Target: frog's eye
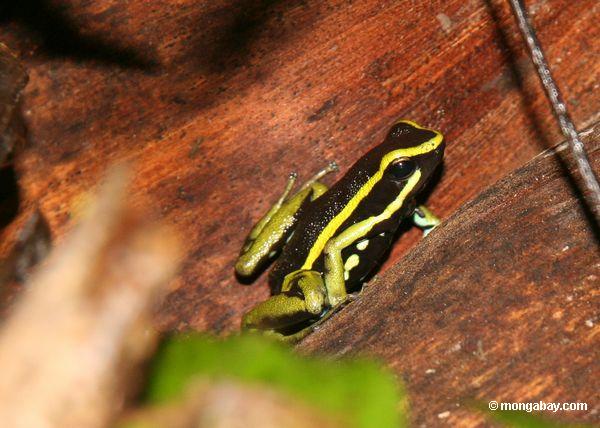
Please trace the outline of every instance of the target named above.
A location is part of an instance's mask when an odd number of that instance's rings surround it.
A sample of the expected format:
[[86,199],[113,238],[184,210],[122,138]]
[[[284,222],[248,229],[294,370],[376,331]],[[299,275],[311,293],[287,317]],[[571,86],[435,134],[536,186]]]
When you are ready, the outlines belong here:
[[399,158],[392,162],[389,168],[390,173],[394,179],[399,181],[404,180],[410,177],[417,167],[416,162],[409,158]]

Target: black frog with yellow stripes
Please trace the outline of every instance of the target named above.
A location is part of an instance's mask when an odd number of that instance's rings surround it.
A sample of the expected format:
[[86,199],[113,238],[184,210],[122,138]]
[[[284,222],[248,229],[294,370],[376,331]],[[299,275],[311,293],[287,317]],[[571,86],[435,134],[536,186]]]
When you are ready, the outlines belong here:
[[360,288],[362,280],[378,265],[392,242],[395,233],[402,219],[409,217],[427,233],[440,222],[424,205],[417,206],[415,199],[443,160],[444,144],[442,134],[403,119],[392,126],[384,141],[361,157],[338,182],[329,189],[318,180],[324,175],[338,168],[333,162],[305,183],[291,196],[296,176],[292,173],[281,197],[256,224],[246,239],[235,267],[237,275],[251,277],[273,259],[277,258],[269,276],[273,296],[256,306],[243,317],[242,328],[248,330],[258,330],[284,340],[295,341],[302,338],[349,300],[349,293]]

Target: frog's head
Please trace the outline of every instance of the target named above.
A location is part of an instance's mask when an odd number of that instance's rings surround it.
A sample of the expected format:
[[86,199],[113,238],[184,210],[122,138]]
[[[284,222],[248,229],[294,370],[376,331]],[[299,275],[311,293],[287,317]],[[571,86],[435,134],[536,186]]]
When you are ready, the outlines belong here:
[[402,120],[394,125],[383,142],[365,154],[330,191],[332,195],[342,195],[348,199],[344,203],[356,211],[356,218],[363,218],[375,213],[381,213],[383,219],[391,217],[395,212],[402,211],[406,216],[415,197],[424,187],[442,161],[444,149],[443,136],[438,132],[421,127],[413,122]]
[[444,150],[444,143],[442,134],[436,131],[424,128],[411,121],[402,120],[398,122],[391,128],[385,140],[378,148],[380,159],[379,169],[383,180],[394,182],[408,194],[414,194],[420,191],[430,178],[438,166],[442,162]]

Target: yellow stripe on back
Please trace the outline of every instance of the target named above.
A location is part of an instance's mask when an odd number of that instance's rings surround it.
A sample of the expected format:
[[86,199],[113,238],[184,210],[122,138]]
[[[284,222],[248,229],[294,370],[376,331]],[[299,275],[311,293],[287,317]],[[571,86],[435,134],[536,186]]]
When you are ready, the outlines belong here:
[[[337,230],[351,215],[362,200],[370,193],[373,188],[382,178],[383,174],[390,162],[400,157],[413,157],[433,151],[439,146],[443,139],[442,135],[439,132],[427,129],[436,135],[433,138],[417,146],[413,147],[395,150],[385,155],[382,159],[379,170],[364,184],[350,200],[347,204],[324,228],[311,248],[305,261],[301,269],[310,270],[315,262],[321,254],[326,244],[333,236]],[[408,181],[400,193],[392,203],[380,214],[370,218],[376,220],[374,225],[388,218],[401,207],[408,193],[416,186],[421,175],[420,171],[418,170]],[[413,122],[403,120],[399,122],[407,123],[416,128],[421,129],[426,129],[421,127]]]

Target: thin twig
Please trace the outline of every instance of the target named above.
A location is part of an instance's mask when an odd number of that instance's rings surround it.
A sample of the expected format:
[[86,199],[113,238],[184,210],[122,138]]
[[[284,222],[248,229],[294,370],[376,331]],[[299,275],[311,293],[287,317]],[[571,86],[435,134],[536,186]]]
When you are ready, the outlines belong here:
[[568,113],[566,105],[552,76],[540,43],[530,22],[522,0],[509,0],[519,27],[529,49],[533,61],[557,119],[562,132],[569,144],[573,155],[577,163],[578,169],[589,192],[585,196],[596,216],[596,219],[600,221],[600,185],[591,167],[583,144]]

